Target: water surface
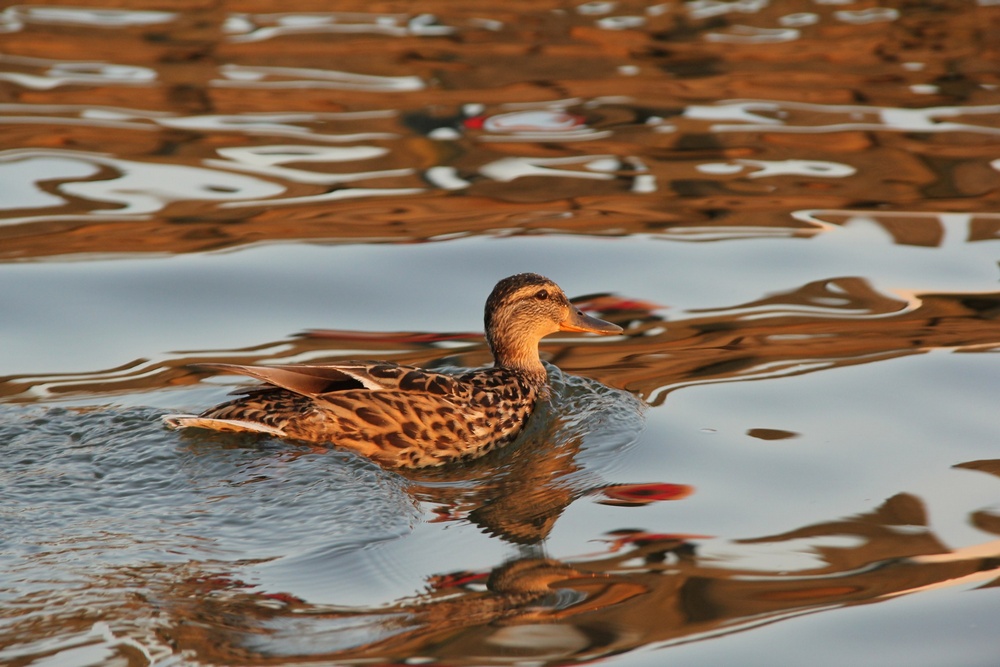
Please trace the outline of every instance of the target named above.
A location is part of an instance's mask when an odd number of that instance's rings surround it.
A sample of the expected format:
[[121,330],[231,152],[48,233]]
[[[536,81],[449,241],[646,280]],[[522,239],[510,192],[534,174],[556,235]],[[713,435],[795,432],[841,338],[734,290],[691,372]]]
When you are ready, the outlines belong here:
[[[180,2],[83,7],[20,4],[0,12],[0,442],[6,463],[0,471],[0,662],[18,665],[495,664],[994,665],[1000,650],[993,628],[1000,526],[995,397],[1000,386],[998,256],[1000,228],[1000,79],[996,67],[997,3],[698,2],[476,3],[289,5]],[[626,328],[620,339],[553,336],[541,345],[554,389],[517,443],[467,467],[399,474],[350,453],[261,438],[167,431],[159,416],[214,405],[241,380],[193,369],[196,362],[282,363],[378,357],[441,369],[490,363],[481,335],[482,304],[496,280],[521,270],[553,277],[585,309]]]

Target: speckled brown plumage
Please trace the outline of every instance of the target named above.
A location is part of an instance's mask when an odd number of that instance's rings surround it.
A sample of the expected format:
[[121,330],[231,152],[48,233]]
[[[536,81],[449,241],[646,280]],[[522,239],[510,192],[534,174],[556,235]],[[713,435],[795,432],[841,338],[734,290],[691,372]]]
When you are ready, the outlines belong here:
[[537,399],[547,391],[547,377],[538,355],[538,341],[554,331],[586,331],[603,334],[620,333],[620,327],[585,315],[570,304],[557,284],[536,274],[520,274],[500,281],[488,299],[485,312],[486,338],[495,359],[495,366],[452,375],[378,361],[320,365],[249,366],[206,363],[209,368],[251,376],[265,384],[236,391],[240,397],[210,409],[200,415],[169,415],[163,419],[172,427],[198,427],[224,431],[263,432],[279,437],[334,445],[354,450],[384,465],[413,468],[439,465],[482,455],[515,439],[530,415]]

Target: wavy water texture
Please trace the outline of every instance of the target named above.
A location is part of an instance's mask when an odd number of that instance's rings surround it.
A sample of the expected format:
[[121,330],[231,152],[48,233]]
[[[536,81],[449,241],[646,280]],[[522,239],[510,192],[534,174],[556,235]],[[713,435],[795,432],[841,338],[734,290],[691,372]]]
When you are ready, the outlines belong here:
[[[676,6],[623,3],[572,12],[531,4],[515,10],[429,3],[423,13],[333,12],[185,12],[17,6],[4,11],[10,46],[0,59],[11,100],[0,107],[1,164],[11,185],[0,215],[1,256],[10,260],[87,253],[183,252],[285,239],[406,241],[530,229],[596,234],[741,230],[747,234],[796,232],[787,213],[801,208],[871,208],[874,204],[937,212],[996,210],[996,146],[1000,123],[997,77],[985,65],[996,46],[984,39],[996,10],[985,7],[923,12],[794,3],[691,2]],[[85,25],[94,35],[77,41],[62,59],[47,58],[33,39]],[[96,40],[110,35],[129,46],[114,53]],[[839,39],[834,68],[826,44]]]
[[[17,587],[0,586],[5,605],[5,642],[11,655],[24,655],[38,630],[30,620],[40,616],[48,628],[85,623],[88,614],[98,614],[109,629],[104,638],[91,632],[80,644],[103,643],[110,655],[124,649],[119,644],[139,647],[148,658],[165,649],[154,637],[162,623],[154,607],[133,603],[126,614],[117,614],[118,597],[143,582],[153,596],[166,598],[153,605],[176,606],[173,586],[204,585],[206,593],[219,585],[242,588],[236,577],[250,578],[260,563],[277,563],[278,571],[292,566],[300,577],[332,572],[345,583],[366,574],[370,552],[380,543],[406,537],[423,512],[437,514],[441,520],[467,522],[513,543],[537,544],[544,539],[561,512],[580,495],[600,492],[614,467],[608,460],[634,441],[642,428],[642,404],[629,394],[553,370],[553,399],[534,415],[526,432],[513,446],[476,465],[438,473],[414,473],[409,481],[356,455],[294,446],[267,439],[176,434],[165,430],[149,409],[68,411],[6,409],[0,430],[9,462],[4,471],[0,504],[4,505],[6,581],[17,581]],[[74,599],[62,601],[47,589],[57,585]],[[49,614],[46,610],[65,603],[66,614]],[[168,615],[178,621],[188,612],[178,609]]]
[[[553,2],[285,3],[124,2],[82,6],[24,3],[0,8],[0,536],[0,663],[13,665],[524,664],[820,664],[994,665],[998,543],[995,401],[1000,344],[997,245],[1000,234],[1000,5],[995,1],[718,0]],[[242,381],[197,368],[199,362],[262,364],[382,359],[440,369],[480,367],[492,362],[480,332],[483,299],[498,279],[522,270],[548,274],[584,309],[623,326],[622,337],[551,336],[540,345],[554,389],[517,442],[470,465],[399,475],[348,452],[267,438],[167,431],[158,418],[214,405]]]

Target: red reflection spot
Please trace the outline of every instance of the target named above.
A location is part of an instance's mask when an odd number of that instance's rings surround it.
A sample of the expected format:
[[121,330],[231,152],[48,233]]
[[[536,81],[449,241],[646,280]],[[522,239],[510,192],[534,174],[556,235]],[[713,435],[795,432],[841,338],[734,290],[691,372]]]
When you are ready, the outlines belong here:
[[683,499],[693,493],[694,487],[684,484],[653,483],[649,484],[624,484],[605,487],[600,491],[606,498],[598,501],[602,504],[621,506],[640,506],[655,502]]
[[464,126],[469,129],[482,129],[486,119],[486,116],[474,116],[464,120],[463,123]]
[[436,590],[460,587],[475,583],[485,583],[489,577],[488,573],[473,572],[467,571],[458,572],[430,577],[428,581],[431,586]]

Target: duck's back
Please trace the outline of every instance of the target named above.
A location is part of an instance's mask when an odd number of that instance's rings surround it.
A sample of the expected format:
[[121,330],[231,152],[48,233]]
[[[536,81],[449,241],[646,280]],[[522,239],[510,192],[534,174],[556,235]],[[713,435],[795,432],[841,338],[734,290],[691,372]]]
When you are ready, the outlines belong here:
[[247,389],[242,396],[211,409],[184,424],[222,430],[257,430],[279,436],[352,449],[385,465],[405,467],[427,467],[479,456],[514,439],[528,420],[539,390],[515,372],[500,368],[480,369],[455,376],[381,363],[374,371],[380,376],[380,384],[308,394],[282,387],[267,385]]

